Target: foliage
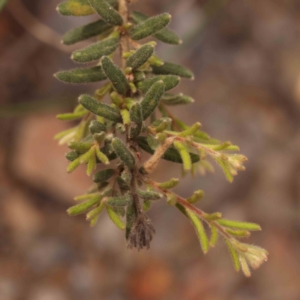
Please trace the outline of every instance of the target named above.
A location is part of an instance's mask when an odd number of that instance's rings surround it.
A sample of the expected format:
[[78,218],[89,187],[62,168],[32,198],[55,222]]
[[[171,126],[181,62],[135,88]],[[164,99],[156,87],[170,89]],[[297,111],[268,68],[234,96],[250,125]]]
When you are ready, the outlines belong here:
[[[128,12],[128,0],[70,0],[58,6],[58,13],[68,16],[83,16],[95,13],[101,16],[100,20],[71,30],[64,35],[62,42],[67,46],[92,37],[97,37],[96,42],[85,48],[75,51],[71,57],[77,63],[96,62],[96,66],[58,72],[55,76],[63,82],[77,84],[103,81],[102,86],[91,95],[80,95],[78,104],[72,113],[57,115],[58,119],[70,121],[79,120],[76,126],[56,135],[60,144],[67,144],[70,149],[66,156],[70,162],[67,171],[72,172],[80,165],[86,165],[88,177],[94,173],[94,184],[87,193],[74,199],[80,203],[68,209],[68,214],[72,216],[84,213],[91,226],[95,225],[100,214],[105,210],[118,228],[124,230],[129,248],[149,248],[155,230],[146,214],[154,200],[165,198],[168,205],[175,207],[189,219],[194,227],[204,253],[216,245],[219,235],[224,238],[237,271],[241,268],[246,276],[250,276],[250,268],[256,268],[267,259],[267,253],[264,249],[238,241],[250,236],[250,232],[260,230],[260,226],[256,224],[223,219],[222,214],[218,212],[208,214],[193,205],[205,196],[202,190],[196,191],[186,200],[170,190],[180,182],[176,177],[162,183],[151,180],[151,174],[162,159],[181,164],[185,174],[189,173],[213,171],[211,160],[215,161],[223,170],[227,179],[230,183],[239,170],[244,170],[245,156],[236,153],[240,149],[229,142],[221,142],[212,138],[200,129],[202,125],[198,122],[190,126],[173,116],[168,109],[175,105],[185,105],[195,102],[192,98],[182,94],[173,94],[168,92],[180,83],[181,78],[194,79],[193,73],[183,66],[169,62],[165,62],[155,55],[156,42],[152,41],[143,44],[139,41],[150,36],[163,42],[175,45],[182,43],[179,37],[166,27],[171,20],[171,16],[167,12],[154,17],[149,17],[139,12]],[[121,55],[120,65],[115,64],[118,60],[115,54],[119,48]],[[144,152],[151,154],[150,158],[145,160]],[[206,234],[209,229],[212,235]],[[94,172],[100,166],[100,170]]]

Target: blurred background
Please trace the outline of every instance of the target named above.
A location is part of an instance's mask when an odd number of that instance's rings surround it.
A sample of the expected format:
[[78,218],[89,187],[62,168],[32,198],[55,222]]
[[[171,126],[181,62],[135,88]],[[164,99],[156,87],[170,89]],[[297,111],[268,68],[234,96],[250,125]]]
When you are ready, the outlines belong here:
[[[186,65],[195,72],[195,81],[182,80],[179,90],[196,98],[195,104],[185,107],[172,108],[172,112],[190,124],[200,120],[204,129],[213,137],[239,145],[242,153],[249,158],[246,172],[240,173],[232,184],[227,183],[220,169],[206,176],[186,177],[176,191],[187,198],[195,189],[202,189],[207,193],[200,205],[207,212],[221,211],[226,218],[256,222],[262,225],[264,231],[253,234],[248,242],[260,245],[270,252],[269,261],[247,279],[233,270],[231,259],[222,241],[204,257],[192,227],[178,211],[162,202],[152,206],[150,216],[157,231],[150,250],[140,252],[127,250],[123,232],[119,231],[104,214],[92,230],[83,215],[72,219],[65,213],[75,195],[82,194],[91,183],[81,168],[70,175],[66,174],[65,146],[58,146],[53,137],[56,133],[70,127],[70,123],[56,120],[55,114],[72,110],[80,93],[93,91],[98,85],[71,86],[60,83],[51,75],[59,70],[75,68],[69,57],[72,49],[59,45],[60,36],[72,27],[87,23],[96,17],[75,18],[59,16],[54,9],[60,0],[45,1],[31,0],[9,0],[9,4],[0,14],[0,289],[0,300],[130,300],[199,300],[300,300],[300,294],[300,108],[300,0],[184,0],[142,0],[133,6],[150,15],[166,11],[173,15],[171,27],[183,38],[183,45],[176,47],[159,44],[156,51],[161,58]],[[165,180],[182,174],[179,166],[164,162],[154,175],[156,180]]]

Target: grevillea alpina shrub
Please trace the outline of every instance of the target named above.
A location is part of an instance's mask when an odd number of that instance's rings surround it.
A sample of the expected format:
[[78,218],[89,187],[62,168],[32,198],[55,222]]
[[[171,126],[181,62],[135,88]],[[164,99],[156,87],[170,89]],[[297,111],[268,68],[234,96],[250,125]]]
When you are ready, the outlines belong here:
[[70,174],[80,165],[85,165],[88,177],[93,174],[93,186],[84,194],[75,198],[78,203],[68,209],[68,215],[73,216],[84,213],[91,226],[95,225],[101,213],[105,211],[118,228],[125,231],[128,247],[140,249],[148,248],[156,230],[146,213],[156,201],[164,199],[169,206],[177,208],[191,223],[195,230],[204,253],[216,245],[219,235],[223,238],[233,259],[234,266],[237,271],[241,268],[246,276],[250,276],[250,268],[258,268],[267,258],[267,250],[239,241],[250,236],[250,232],[261,230],[260,226],[256,224],[224,219],[220,212],[207,213],[194,205],[205,195],[202,190],[194,191],[187,200],[171,191],[180,181],[176,177],[163,182],[157,182],[152,179],[151,175],[162,159],[181,165],[185,173],[212,171],[212,160],[222,168],[227,179],[230,183],[239,170],[244,170],[245,155],[236,154],[240,149],[229,142],[221,142],[211,137],[200,129],[200,123],[186,124],[169,112],[174,105],[187,105],[195,102],[192,98],[181,93],[177,94],[172,93],[172,89],[178,85],[181,79],[193,79],[193,73],[183,66],[170,62],[163,61],[155,55],[156,41],[143,43],[144,38],[153,37],[158,41],[178,46],[182,42],[176,34],[167,28],[172,16],[166,13],[150,17],[141,12],[129,12],[129,0],[69,0],[58,5],[58,12],[65,16],[84,16],[94,14],[99,15],[99,20],[70,30],[63,37],[63,44],[70,45],[94,37],[94,42],[89,46],[74,52],[71,57],[74,62],[82,64],[94,62],[95,66],[82,67],[59,72],[55,76],[65,83],[78,84],[99,82],[99,87],[96,91],[81,95],[73,112],[56,116],[61,120],[78,120],[78,125],[56,135],[61,144],[67,144],[70,150],[65,157],[70,161],[67,170]]

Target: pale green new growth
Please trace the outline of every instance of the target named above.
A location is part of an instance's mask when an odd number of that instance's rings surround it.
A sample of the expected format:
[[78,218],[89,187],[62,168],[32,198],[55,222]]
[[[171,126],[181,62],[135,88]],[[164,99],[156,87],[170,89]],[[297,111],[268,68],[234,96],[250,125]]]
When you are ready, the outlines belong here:
[[165,43],[176,45],[181,43],[179,37],[166,27],[172,18],[167,12],[150,18],[140,12],[130,12],[127,0],[69,0],[58,5],[57,11],[64,16],[83,16],[94,14],[102,18],[70,30],[63,36],[63,43],[69,45],[94,37],[93,43],[89,46],[74,52],[71,57],[75,62],[82,63],[96,62],[94,66],[73,69],[56,73],[55,77],[67,84],[98,83],[97,89],[91,96],[84,94],[79,97],[79,102],[72,112],[57,115],[58,120],[77,121],[78,125],[55,135],[60,144],[67,144],[70,151],[65,155],[69,162],[67,172],[71,173],[80,166],[85,168],[88,176],[93,175],[93,185],[86,194],[75,197],[74,201],[83,201],[67,209],[68,214],[72,216],[84,213],[91,226],[95,225],[104,208],[112,221],[119,229],[124,230],[128,248],[148,249],[155,231],[146,213],[157,200],[165,199],[169,206],[177,209],[190,220],[195,230],[204,253],[215,247],[220,237],[224,239],[237,271],[241,269],[246,276],[251,276],[251,269],[257,269],[267,258],[267,250],[239,241],[250,236],[251,232],[262,230],[258,224],[224,219],[221,212],[206,213],[194,205],[204,197],[204,190],[190,191],[190,197],[184,199],[172,191],[179,183],[179,178],[173,178],[161,183],[151,180],[152,173],[159,165],[161,159],[175,163],[182,167],[185,175],[198,173],[203,174],[214,171],[213,162],[221,167],[228,181],[232,182],[238,171],[243,171],[246,157],[238,153],[239,147],[228,142],[222,142],[212,138],[205,132],[200,130],[201,124],[197,122],[187,124],[174,116],[170,109],[175,105],[185,105],[193,103],[194,99],[181,93],[174,94],[169,91],[177,86],[182,80],[195,78],[191,70],[178,64],[163,61],[155,53],[156,42],[152,41],[144,44],[137,42],[144,38],[152,36]]

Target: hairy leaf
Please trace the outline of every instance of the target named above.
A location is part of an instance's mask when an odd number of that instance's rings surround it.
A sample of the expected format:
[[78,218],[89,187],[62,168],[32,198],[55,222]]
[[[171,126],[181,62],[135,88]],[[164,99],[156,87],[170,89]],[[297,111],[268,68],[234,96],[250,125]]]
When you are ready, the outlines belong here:
[[67,83],[91,83],[104,80],[107,78],[101,66],[97,66],[95,67],[89,68],[83,69],[85,68],[78,68],[67,71],[61,71],[55,74],[55,77],[60,80]]
[[102,20],[98,20],[98,21],[90,23],[89,24],[74,28],[67,32],[63,37],[62,42],[66,45],[71,45],[76,43],[87,39],[101,34],[113,28],[113,27]]

